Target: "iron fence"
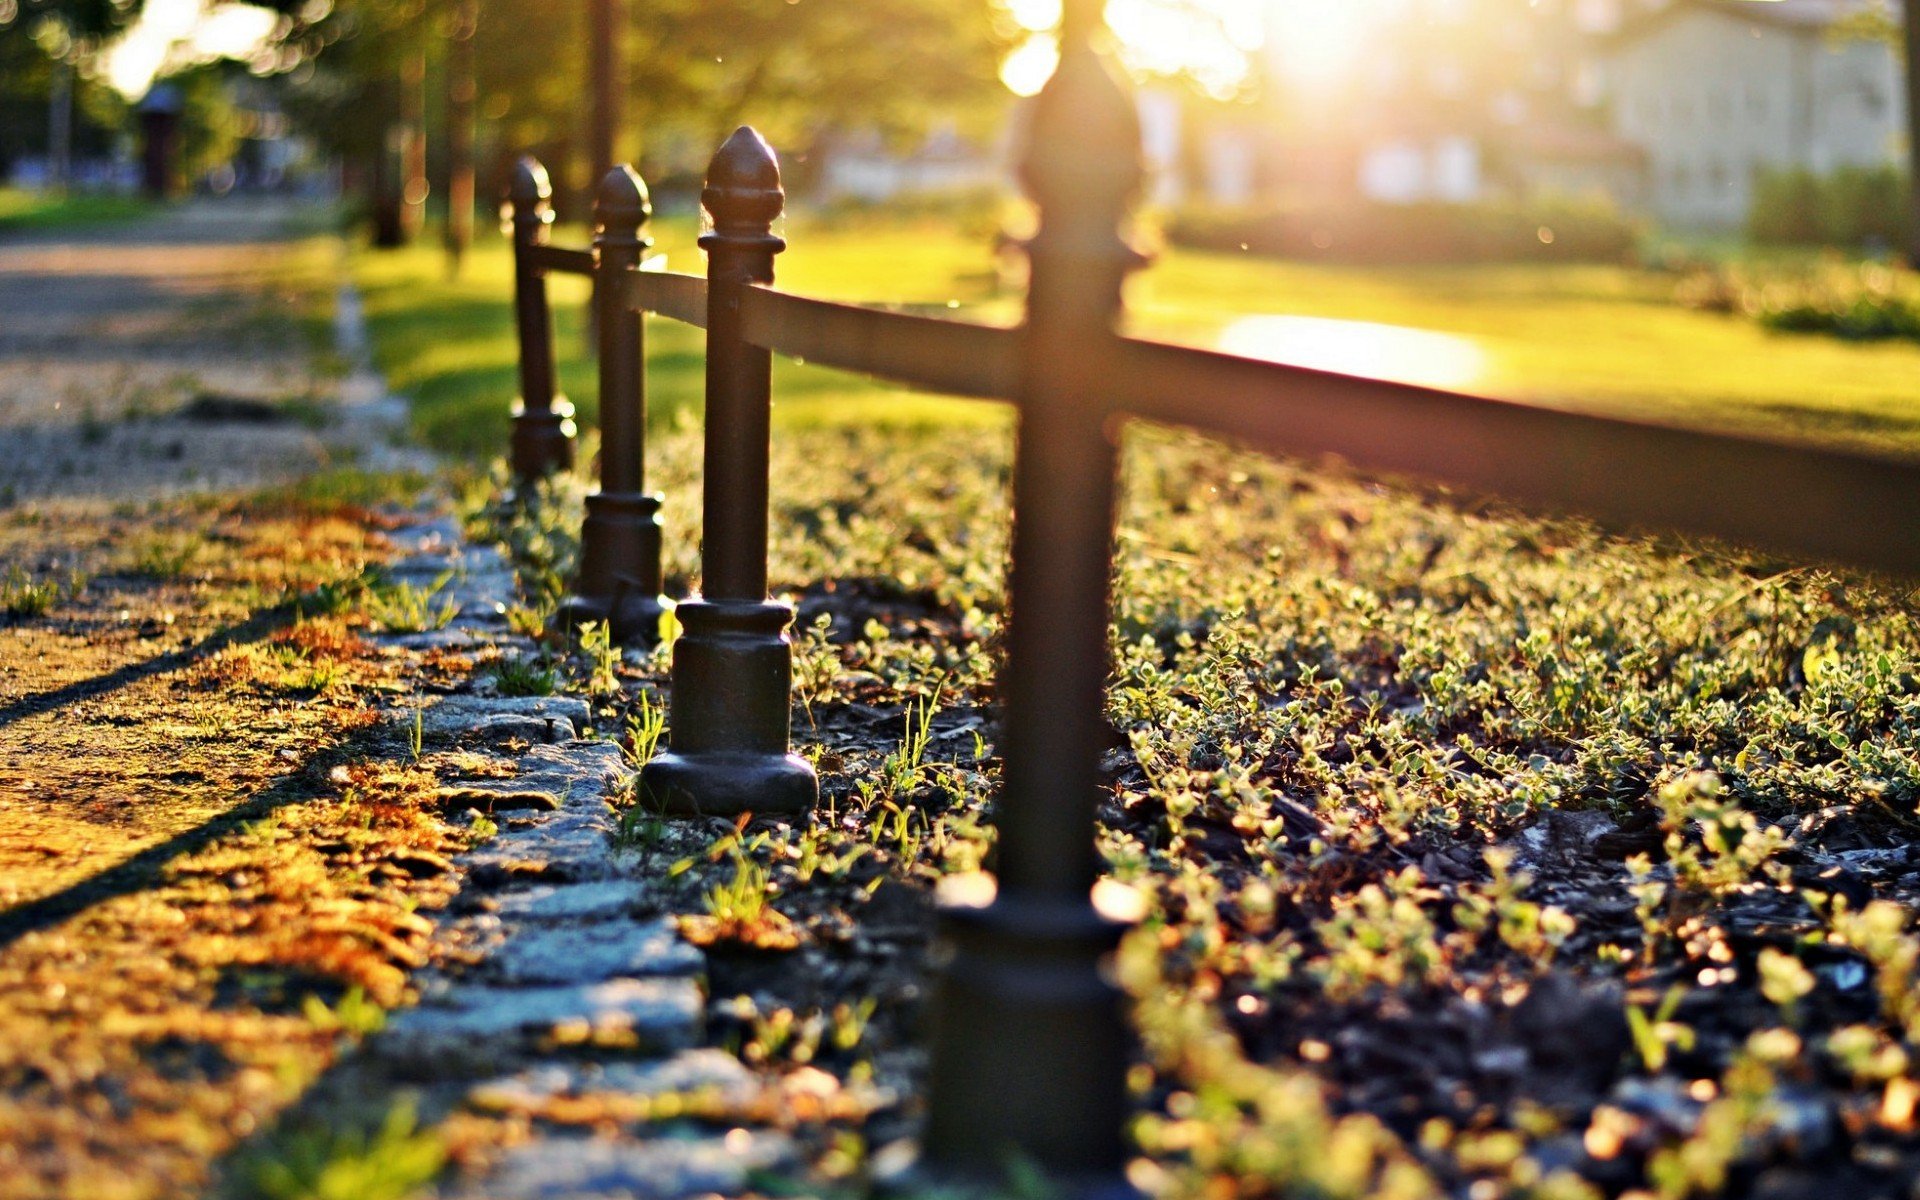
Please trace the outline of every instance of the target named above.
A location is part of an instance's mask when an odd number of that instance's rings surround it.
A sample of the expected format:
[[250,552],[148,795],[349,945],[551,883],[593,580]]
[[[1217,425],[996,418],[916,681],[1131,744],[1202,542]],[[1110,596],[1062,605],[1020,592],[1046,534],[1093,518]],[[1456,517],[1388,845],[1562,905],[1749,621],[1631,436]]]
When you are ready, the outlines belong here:
[[712,219],[706,277],[640,270],[646,189],[628,168],[615,168],[602,185],[592,252],[547,245],[544,172],[524,161],[513,190],[524,405],[515,427],[513,465],[527,481],[566,464],[563,403],[553,391],[551,332],[541,280],[548,271],[591,275],[600,322],[601,488],[589,501],[572,618],[608,619],[635,636],[652,629],[660,584],[658,498],[644,495],[643,312],[707,329],[702,596],[681,602],[672,669],[670,748],[642,771],[642,800],[665,813],[797,813],[813,804],[817,782],[789,745],[791,609],[766,596],[770,361],[773,352],[950,395],[1012,401],[1018,416],[996,893],[942,913],[925,1161],[936,1173],[990,1175],[1017,1151],[1077,1192],[1124,1191],[1127,1023],[1104,966],[1127,926],[1125,915],[1097,910],[1095,829],[1120,425],[1130,418],[1185,426],[1287,454],[1335,453],[1361,467],[1420,476],[1610,523],[1708,535],[1875,569],[1920,573],[1919,466],[1860,454],[1544,408],[1248,359],[1121,336],[1122,281],[1144,262],[1120,233],[1143,177],[1136,105],[1097,47],[1099,3],[1066,4],[1060,69],[1036,103],[1020,177],[1039,210],[1024,323],[1010,330],[802,298],[773,288],[783,197],[776,155],[752,129],[738,130],[713,158],[702,203]]

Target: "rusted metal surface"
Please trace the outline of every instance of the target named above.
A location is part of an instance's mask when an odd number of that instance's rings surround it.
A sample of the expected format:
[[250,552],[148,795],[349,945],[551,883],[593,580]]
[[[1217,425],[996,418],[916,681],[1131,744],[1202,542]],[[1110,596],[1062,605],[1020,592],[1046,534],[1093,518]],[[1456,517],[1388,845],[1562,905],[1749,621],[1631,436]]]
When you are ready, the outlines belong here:
[[818,800],[818,782],[810,765],[790,752],[791,646],[786,634],[794,610],[767,598],[771,356],[742,336],[742,298],[753,285],[772,282],[775,257],[786,245],[771,229],[785,206],[777,159],[759,134],[742,127],[713,158],[702,200],[715,226],[700,242],[708,254],[705,456],[703,476],[702,595],[676,607],[682,633],[673,648],[670,749],[645,765],[640,782],[641,803],[662,812],[722,815],[805,812]]
[[856,371],[943,394],[972,398],[1007,399],[1018,392],[1020,335],[1014,330],[886,311],[799,297],[765,288],[752,288],[742,299],[743,336],[752,343],[811,363]]
[[513,420],[510,459],[515,477],[522,489],[572,465],[574,429],[571,406],[557,391],[553,346],[553,328],[544,269],[535,261],[537,253],[546,247],[554,217],[551,204],[551,185],[545,168],[535,159],[525,156],[516,165],[508,192],[515,261],[515,309],[521,393]]
[[652,212],[646,185],[630,167],[620,166],[608,171],[597,194],[593,306],[598,340],[600,430],[599,489],[586,500],[576,587],[557,615],[566,626],[577,626],[588,621],[608,621],[615,639],[624,643],[650,643],[658,639],[663,604],[662,591],[660,498],[645,491],[645,437],[646,413],[643,328],[640,316],[628,306],[626,281],[653,242],[643,232]]

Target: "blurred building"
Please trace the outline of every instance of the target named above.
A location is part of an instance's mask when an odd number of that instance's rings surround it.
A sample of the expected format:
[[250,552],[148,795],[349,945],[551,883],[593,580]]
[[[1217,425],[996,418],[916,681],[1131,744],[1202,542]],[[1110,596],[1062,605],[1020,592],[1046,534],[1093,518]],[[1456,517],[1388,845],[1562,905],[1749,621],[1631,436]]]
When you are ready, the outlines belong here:
[[1756,176],[1763,169],[1801,169],[1822,175],[1841,167],[1893,165],[1904,144],[1905,122],[1900,64],[1892,47],[1881,40],[1837,36],[1836,24],[1866,7],[1859,0],[1674,0],[1660,9],[1631,14],[1611,39],[1606,64],[1606,95],[1616,133],[1646,153],[1647,172],[1640,198],[1646,208],[1671,225],[1732,228],[1747,219]]

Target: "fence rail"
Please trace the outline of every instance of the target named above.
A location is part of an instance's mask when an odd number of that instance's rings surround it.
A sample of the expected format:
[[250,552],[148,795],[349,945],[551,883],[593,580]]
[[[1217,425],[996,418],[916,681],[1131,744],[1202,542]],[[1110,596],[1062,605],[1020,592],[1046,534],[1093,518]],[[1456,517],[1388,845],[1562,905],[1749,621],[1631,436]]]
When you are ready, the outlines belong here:
[[645,186],[624,166],[606,177],[592,251],[550,247],[544,171],[525,162],[512,190],[523,392],[513,463],[528,482],[567,464],[551,438],[557,422],[545,273],[591,275],[601,335],[602,490],[590,499],[574,617],[619,617],[630,594],[650,602],[659,585],[659,498],[644,495],[644,312],[708,330],[706,448],[701,542],[704,595],[682,601],[673,664],[670,746],[642,772],[641,799],[666,813],[797,812],[818,795],[811,769],[789,753],[791,609],[766,597],[770,356],[775,352],[949,395],[1012,401],[1018,415],[1008,653],[1003,686],[997,892],[989,901],[944,910],[925,1159],[938,1174],[991,1177],[1017,1151],[1076,1193],[1124,1191],[1127,1023],[1104,966],[1127,923],[1091,902],[1100,868],[1094,842],[1120,416],[1184,426],[1290,455],[1334,453],[1363,468],[1412,475],[1624,526],[1715,536],[1827,560],[1920,576],[1920,463],[1548,408],[1242,358],[1120,335],[1121,282],[1143,262],[1118,233],[1142,178],[1135,104],[1096,48],[1099,2],[1067,0],[1059,70],[1036,104],[1022,176],[1041,213],[1023,325],[1002,328],[799,297],[772,287],[783,198],[776,156],[752,130],[738,130],[712,161],[702,202],[714,220],[706,278],[643,268]]

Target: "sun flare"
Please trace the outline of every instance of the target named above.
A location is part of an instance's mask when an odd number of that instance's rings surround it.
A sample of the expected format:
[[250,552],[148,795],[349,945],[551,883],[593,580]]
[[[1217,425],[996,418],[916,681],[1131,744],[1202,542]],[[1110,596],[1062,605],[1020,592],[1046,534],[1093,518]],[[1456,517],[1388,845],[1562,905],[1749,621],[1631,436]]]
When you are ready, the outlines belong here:
[[[1352,74],[1390,6],[1390,0],[1108,0],[1106,16],[1123,58],[1131,69],[1147,76],[1183,76],[1207,93],[1224,98],[1238,93],[1265,65],[1288,87],[1321,90]],[[1061,17],[1061,0],[1000,0],[1006,16],[1025,37],[1004,62],[1000,78],[1011,91],[1024,97],[1038,93],[1058,64],[1052,33]]]

